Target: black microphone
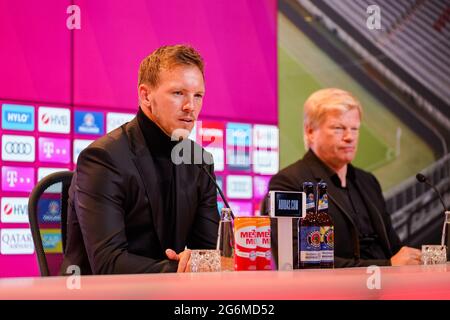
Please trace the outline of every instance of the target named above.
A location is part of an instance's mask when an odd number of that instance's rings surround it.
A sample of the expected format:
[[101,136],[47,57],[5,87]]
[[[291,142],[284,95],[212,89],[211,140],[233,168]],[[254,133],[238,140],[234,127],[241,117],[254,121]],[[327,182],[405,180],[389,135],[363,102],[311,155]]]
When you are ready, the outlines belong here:
[[[217,183],[215,178],[211,175],[207,168],[205,162],[212,164],[213,162],[212,155],[208,153],[205,154],[208,155],[208,161],[207,162],[204,156],[206,151],[202,149],[202,160],[200,166],[205,173],[206,173],[209,178],[214,184],[216,188],[219,192],[220,196],[222,199],[226,208],[230,209],[231,216],[234,221],[235,217],[229,204],[223,192],[220,187]],[[195,162],[195,158],[194,156],[194,160]]]
[[201,164],[200,166],[214,184],[220,195],[224,203],[226,208],[230,209],[231,216],[234,221],[234,217],[235,218],[231,208],[228,203],[224,194],[219,185],[217,183],[215,178],[214,180],[214,178],[207,169],[204,164]]
[[[215,178],[211,175],[205,166],[205,164],[203,161],[205,152],[206,151],[202,150],[201,155],[202,155],[202,159],[200,164],[199,165],[207,175],[212,182],[213,182],[221,197],[226,207],[226,208],[230,209],[231,216],[234,221],[234,217],[235,218],[231,208],[226,198],[221,189],[217,183]],[[179,136],[172,134],[172,141],[176,141],[181,142],[185,141],[186,139],[190,141],[190,143],[196,144],[192,141],[184,137],[183,134],[179,134]],[[196,160],[194,148],[196,148],[194,147],[192,148],[191,149],[191,159],[192,163],[196,163],[195,160]],[[214,162],[212,161],[212,156],[210,156],[211,160],[210,163]]]
[[433,189],[437,194],[444,209],[444,212],[448,210],[447,209],[444,202],[441,194],[437,188],[427,180],[429,179],[424,175],[420,173],[419,172],[416,176],[416,178],[420,183],[424,183]]
[[[212,182],[213,182],[221,197],[226,207],[226,208],[230,209],[231,216],[234,221],[234,217],[235,218],[231,208],[227,200],[221,189],[217,183],[215,178],[210,174],[206,167],[204,162],[203,162],[205,151],[206,150],[202,150],[201,154],[202,156],[201,163],[197,165],[199,165],[207,175]],[[182,143],[186,139],[190,141],[190,143],[196,144],[192,141],[184,137],[183,134],[174,137],[174,134],[172,134],[172,141],[176,141],[177,140]],[[194,147],[190,149],[191,151],[191,163],[196,163],[195,150],[194,152]],[[209,163],[213,162],[212,156],[209,156],[210,160]],[[209,153],[206,154],[210,155]]]

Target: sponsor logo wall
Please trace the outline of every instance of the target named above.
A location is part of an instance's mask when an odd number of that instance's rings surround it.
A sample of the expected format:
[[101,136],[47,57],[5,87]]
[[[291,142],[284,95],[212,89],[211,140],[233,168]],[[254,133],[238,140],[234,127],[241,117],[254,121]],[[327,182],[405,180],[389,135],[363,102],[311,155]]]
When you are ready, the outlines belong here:
[[[57,106],[23,105],[0,101],[2,112],[0,135],[1,135],[1,188],[0,192],[1,208],[0,230],[1,234],[0,253],[0,262],[3,257],[33,256],[34,248],[28,223],[28,197],[35,184],[50,173],[63,170],[74,170],[79,154],[96,139],[133,119],[136,113],[128,112],[110,112],[101,108],[81,109]],[[189,138],[197,142],[213,155],[215,171],[218,182],[227,197],[236,216],[251,216],[259,213],[260,203],[266,193],[270,177],[278,171],[278,128],[272,125],[199,119]],[[42,227],[42,235],[46,254],[59,254],[62,250],[60,228],[60,214],[61,204],[59,198],[60,186],[54,186],[46,191],[38,205],[38,220]],[[218,205],[219,211],[224,205],[218,193]],[[34,274],[38,275],[37,265]]]
[[[1,122],[0,133],[1,145],[0,164],[1,168],[0,211],[0,277],[11,274],[28,275],[38,275],[38,269],[34,252],[34,247],[29,227],[28,210],[28,198],[36,183],[53,172],[75,169],[77,159],[82,150],[96,139],[133,118],[136,113],[124,112],[109,112],[100,108],[89,110],[73,108],[65,106],[51,106],[35,104],[24,105],[6,101],[0,101],[1,111]],[[60,254],[62,250],[60,227],[61,219],[60,215],[61,205],[59,197],[62,185],[56,185],[46,190],[38,204],[38,220],[40,224],[42,237],[46,254]],[[22,273],[13,270],[20,267]]]
[[[82,37],[75,36],[79,30],[69,30],[65,20],[68,1],[53,1],[51,6],[37,1],[9,1],[7,6],[0,7],[0,43],[5,42],[0,61],[0,107],[1,111],[0,136],[2,149],[0,159],[2,182],[0,186],[0,198],[27,198],[31,189],[46,173],[62,169],[73,170],[81,151],[94,140],[133,118],[137,110],[136,82],[138,62],[164,40],[188,43],[199,49],[206,63],[205,74],[207,93],[201,115],[206,131],[199,134],[208,138],[215,137],[215,141],[198,141],[200,126],[189,135],[209,150],[216,162],[215,168],[227,193],[227,175],[252,177],[250,184],[247,178],[242,186],[235,180],[230,191],[237,198],[229,200],[248,203],[253,214],[259,200],[255,198],[254,176],[268,176],[274,161],[265,159],[266,154],[255,153],[255,125],[278,124],[277,95],[277,0],[254,1],[257,5],[249,5],[249,1],[233,1],[233,5],[224,6],[221,1],[195,1],[198,17],[193,25],[189,16],[177,14],[192,6],[191,1],[177,0],[172,1],[144,0],[152,10],[142,10],[142,1],[127,1],[127,11],[119,1],[110,1],[106,7],[101,2],[89,1],[89,14],[81,14]],[[36,257],[32,254],[4,255],[0,253],[0,277],[38,275]],[[0,229],[28,229],[28,223],[0,221]],[[124,20],[135,21],[133,32],[111,32]],[[46,221],[45,229],[56,229],[58,222]],[[53,203],[46,216],[49,220],[56,207]],[[227,139],[227,127],[232,128],[231,139]],[[221,41],[211,41],[211,34],[217,35]],[[253,198],[243,198],[240,192],[248,197],[250,187]],[[180,32],[187,23],[190,32]],[[175,2],[179,10],[170,10]],[[127,50],[118,50],[117,43]]]
[[[279,139],[277,126],[271,125],[216,121],[206,121],[197,122],[195,140],[213,155],[216,175],[219,184],[222,188],[236,216],[251,216],[259,214],[260,203],[267,192],[268,183],[272,175],[279,171]],[[223,204],[219,195],[218,204],[219,212]]]

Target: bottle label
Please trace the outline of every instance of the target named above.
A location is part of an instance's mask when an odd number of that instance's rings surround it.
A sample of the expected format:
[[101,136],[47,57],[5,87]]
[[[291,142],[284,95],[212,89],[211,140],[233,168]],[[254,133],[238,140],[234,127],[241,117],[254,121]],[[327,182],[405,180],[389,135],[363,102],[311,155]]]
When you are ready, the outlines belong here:
[[308,263],[315,264],[320,263],[321,259],[320,242],[321,244],[320,237],[320,228],[317,226],[302,226],[300,229],[300,261],[304,263]]
[[307,193],[306,202],[306,211],[308,211],[308,209],[313,209],[315,208],[315,204],[314,193],[309,193],[308,195]]
[[334,260],[334,227],[332,226],[322,226],[321,228],[320,226],[321,244],[321,261],[324,262],[333,262]]
[[328,198],[327,194],[323,194],[320,198],[319,196],[318,205],[318,211],[327,210],[328,208]]

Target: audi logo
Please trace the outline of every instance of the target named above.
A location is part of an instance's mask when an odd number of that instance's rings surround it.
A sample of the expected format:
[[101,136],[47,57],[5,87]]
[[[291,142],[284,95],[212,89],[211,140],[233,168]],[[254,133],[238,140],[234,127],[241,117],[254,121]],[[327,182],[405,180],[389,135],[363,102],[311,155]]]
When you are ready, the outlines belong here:
[[19,142],[7,142],[5,145],[5,151],[10,154],[17,154],[26,155],[31,154],[32,150],[32,146],[31,143]]

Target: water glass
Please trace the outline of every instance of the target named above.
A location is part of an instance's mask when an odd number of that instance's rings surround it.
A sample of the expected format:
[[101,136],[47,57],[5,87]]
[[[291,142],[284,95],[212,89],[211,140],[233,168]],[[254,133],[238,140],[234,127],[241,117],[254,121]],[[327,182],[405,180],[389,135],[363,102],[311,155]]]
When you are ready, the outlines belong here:
[[422,262],[424,265],[445,264],[447,260],[446,252],[446,248],[447,249],[445,245],[422,245],[422,253],[421,258]]
[[191,250],[191,272],[221,272],[221,261],[220,250],[210,249],[200,249],[196,250]]

